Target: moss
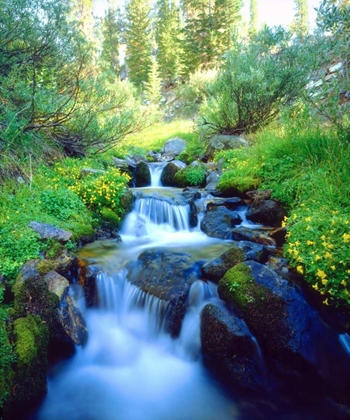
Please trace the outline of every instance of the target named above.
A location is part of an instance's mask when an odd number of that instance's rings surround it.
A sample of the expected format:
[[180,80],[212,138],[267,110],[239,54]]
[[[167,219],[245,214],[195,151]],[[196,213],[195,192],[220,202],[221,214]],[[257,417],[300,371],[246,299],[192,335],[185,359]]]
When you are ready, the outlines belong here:
[[13,364],[15,360],[15,356],[10,341],[8,328],[6,324],[7,314],[7,309],[1,305],[0,310],[0,418],[1,416],[1,412],[4,405],[8,401],[10,397],[14,379],[14,375]]
[[198,163],[198,165],[192,166],[188,166],[180,170],[176,173],[174,179],[177,187],[196,186],[204,186],[206,178],[206,169],[204,165]]
[[26,317],[17,319],[14,323],[15,349],[17,356],[17,362],[15,370],[15,384],[12,391],[11,406],[12,417],[18,410],[22,411],[34,407],[41,401],[47,390],[46,379],[47,367],[47,352],[49,340],[49,334],[48,327],[38,315],[35,316],[29,315]]
[[[51,258],[52,259],[56,257],[61,253],[64,248],[64,246],[60,243],[56,241],[51,241],[51,243],[48,249],[46,250],[45,255],[47,258]],[[49,241],[48,242],[49,244]]]
[[256,283],[252,275],[251,268],[244,263],[240,263],[227,271],[223,278],[219,281],[218,290],[219,296],[228,303],[232,303],[244,312],[250,304],[258,304],[264,301],[268,295],[268,290]]
[[39,261],[36,267],[37,272],[42,275],[44,275],[51,271],[55,269],[56,265],[54,261],[52,260],[45,260],[47,259]]
[[93,238],[95,233],[93,228],[91,225],[84,223],[76,223],[75,225],[74,223],[73,237],[72,237],[74,241],[78,241],[82,240],[86,241],[94,239]]
[[106,207],[103,207],[101,211],[101,215],[104,221],[105,220],[107,222],[112,229],[118,228],[120,224],[120,219],[118,215],[112,210]]
[[222,175],[217,186],[220,191],[229,195],[241,194],[248,191],[257,189],[261,183],[260,179],[249,176],[243,176],[237,177],[236,171],[232,171],[228,170]]

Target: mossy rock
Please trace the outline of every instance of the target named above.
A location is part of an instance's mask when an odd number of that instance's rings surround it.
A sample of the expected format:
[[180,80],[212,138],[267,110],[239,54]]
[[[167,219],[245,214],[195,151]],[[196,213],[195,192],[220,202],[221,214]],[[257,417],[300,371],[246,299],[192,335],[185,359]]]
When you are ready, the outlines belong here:
[[115,229],[119,227],[121,221],[119,216],[112,210],[106,207],[103,207],[101,211],[101,216],[103,219],[103,220],[107,222],[110,228]]
[[11,397],[9,404],[5,408],[5,418],[14,419],[20,419],[37,407],[45,395],[47,391],[46,375],[48,366],[47,357],[47,352],[49,340],[49,332],[48,327],[38,315],[35,316],[29,315],[26,317],[19,318],[14,321],[15,350],[17,357],[17,362],[15,368],[14,384]]
[[198,162],[198,164],[188,166],[182,169],[175,174],[174,178],[175,186],[182,188],[189,186],[195,186],[204,187],[206,180],[206,169],[204,165]]
[[248,176],[242,176],[238,177],[235,171],[229,171],[224,172],[220,179],[218,183],[217,188],[222,194],[228,197],[238,196],[242,196],[247,192],[258,188],[261,183],[260,179]]
[[267,292],[264,288],[256,284],[250,268],[242,262],[226,272],[223,278],[219,282],[218,291],[220,298],[229,303],[232,303],[244,312],[250,304],[257,302],[255,301],[262,302],[266,298]]
[[84,223],[75,223],[74,226],[73,236],[72,239],[77,242],[81,241],[85,243],[90,242],[93,240],[95,233],[93,228],[91,225]]

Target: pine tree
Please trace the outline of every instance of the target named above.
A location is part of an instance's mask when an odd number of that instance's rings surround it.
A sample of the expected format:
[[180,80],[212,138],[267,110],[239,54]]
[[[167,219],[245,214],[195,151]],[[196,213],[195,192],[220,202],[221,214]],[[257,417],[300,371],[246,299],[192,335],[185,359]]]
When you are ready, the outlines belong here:
[[240,19],[240,11],[242,4],[242,0],[184,0],[183,5],[185,18],[184,35],[184,63],[187,75],[194,72],[199,69],[207,69],[214,68],[221,59],[225,51],[229,49],[232,44],[232,32],[235,25]]
[[160,76],[165,86],[169,86],[180,73],[180,69],[181,45],[180,41],[181,35],[181,22],[179,10],[176,6],[174,0],[159,0],[157,4],[157,12],[155,32],[155,37],[157,45],[157,61],[158,63]]
[[250,0],[250,14],[249,29],[249,33],[252,34],[256,33],[258,29],[258,15],[257,4],[257,0]]
[[93,34],[94,21],[93,16],[93,0],[71,0],[71,13],[73,18],[78,22],[80,30],[81,30],[87,39],[92,42],[94,37]]
[[120,68],[119,57],[119,52],[121,33],[122,31],[120,17],[120,9],[116,9],[110,6],[107,10],[104,17],[101,22],[102,30],[102,49],[101,53],[102,69],[109,70],[116,75],[119,75]]
[[156,60],[153,55],[151,58],[151,65],[149,74],[148,78],[148,82],[145,83],[145,88],[144,93],[145,99],[149,100],[152,104],[157,105],[159,104],[161,97],[161,80],[159,76],[158,69],[158,65]]
[[147,82],[151,66],[151,55],[152,51],[151,42],[151,29],[150,8],[150,4],[148,0],[130,0],[126,6],[126,31],[125,35],[126,45],[126,62],[129,78],[137,87],[141,87],[143,83]]
[[307,34],[309,30],[308,13],[308,1],[306,0],[294,0],[296,6],[295,8],[296,12],[295,14],[293,26],[296,33],[300,36],[306,35]]

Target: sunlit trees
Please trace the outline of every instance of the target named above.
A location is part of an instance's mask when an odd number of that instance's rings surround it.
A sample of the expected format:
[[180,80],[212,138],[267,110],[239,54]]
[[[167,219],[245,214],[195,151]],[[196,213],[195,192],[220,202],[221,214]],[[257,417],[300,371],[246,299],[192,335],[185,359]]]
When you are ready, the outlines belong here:
[[294,0],[295,4],[295,11],[296,9],[293,25],[293,27],[296,33],[300,36],[306,35],[307,34],[309,30],[308,11],[308,1],[306,0]]
[[250,0],[250,13],[249,28],[249,32],[252,34],[256,33],[258,29],[258,17],[257,0]]
[[151,66],[151,52],[152,54],[151,33],[150,4],[149,0],[130,0],[126,6],[126,31],[125,35],[126,45],[126,63],[128,71],[128,75],[131,82],[138,88],[142,87],[142,83],[147,82]]

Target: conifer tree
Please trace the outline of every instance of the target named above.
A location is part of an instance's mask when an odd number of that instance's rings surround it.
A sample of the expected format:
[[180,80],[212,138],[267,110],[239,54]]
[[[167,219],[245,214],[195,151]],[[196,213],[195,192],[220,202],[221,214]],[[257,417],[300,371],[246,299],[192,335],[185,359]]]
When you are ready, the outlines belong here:
[[158,65],[156,60],[153,55],[151,58],[151,65],[149,74],[148,78],[148,82],[145,83],[145,87],[144,91],[145,99],[149,100],[152,104],[157,105],[159,104],[161,97],[161,80],[159,76],[158,69]]
[[149,0],[129,0],[126,6],[126,30],[125,34],[126,46],[126,62],[128,74],[130,81],[134,83],[136,87],[141,87],[143,83],[147,82],[151,66],[151,55],[152,51],[151,40],[151,29],[150,8],[150,4]]
[[258,15],[257,4],[257,0],[250,0],[250,14],[249,29],[249,33],[252,34],[256,33],[258,29]]
[[165,86],[169,86],[180,73],[180,69],[181,45],[180,41],[181,35],[181,24],[180,13],[178,8],[173,0],[158,0],[157,7],[157,13],[155,29],[155,38],[157,46],[157,61],[158,63],[160,76]]
[[307,34],[309,30],[308,13],[308,1],[306,0],[294,0],[296,6],[295,8],[296,12],[295,14],[293,26],[296,33],[300,36],[306,35]]
[[85,36],[87,40],[92,41],[94,37],[93,34],[94,19],[93,18],[93,0],[71,0],[71,12],[72,16],[78,23],[80,29]]
[[101,23],[102,37],[102,49],[101,54],[102,68],[105,70],[109,70],[116,75],[119,75],[120,67],[119,56],[119,52],[121,33],[122,32],[120,16],[120,9],[116,9],[110,5],[109,6]]

